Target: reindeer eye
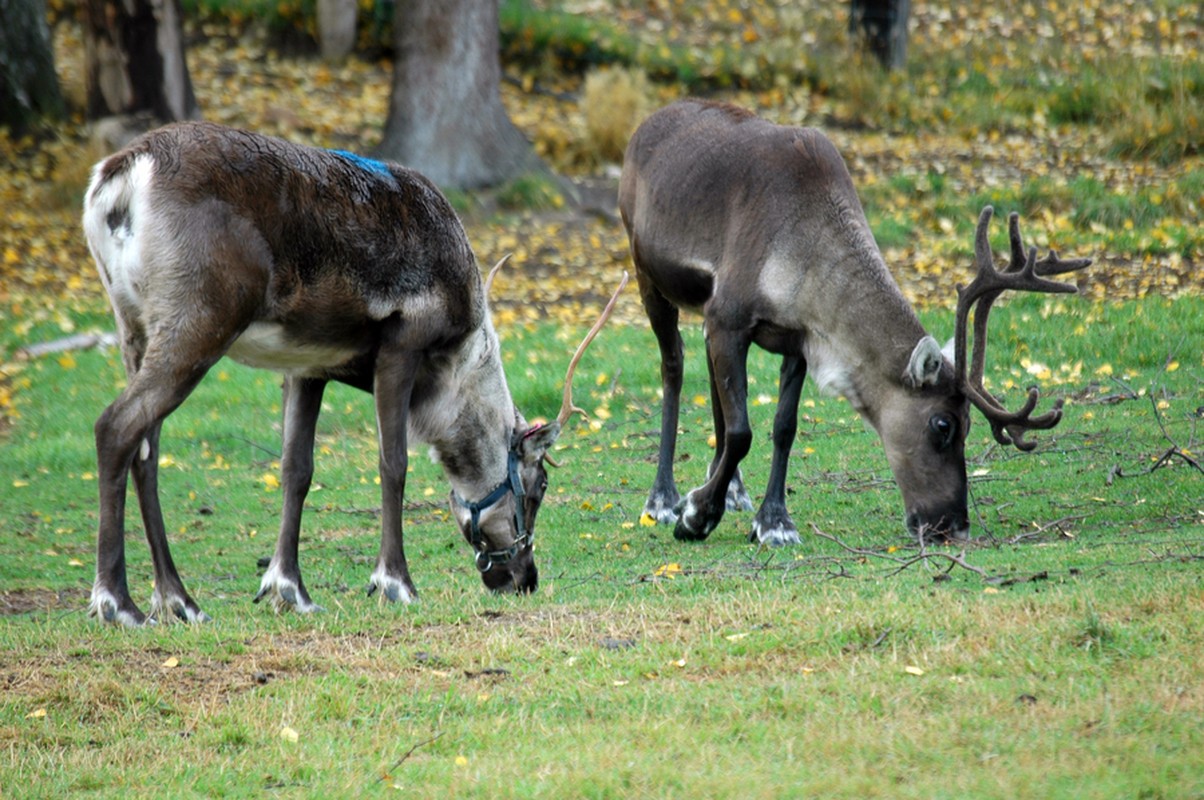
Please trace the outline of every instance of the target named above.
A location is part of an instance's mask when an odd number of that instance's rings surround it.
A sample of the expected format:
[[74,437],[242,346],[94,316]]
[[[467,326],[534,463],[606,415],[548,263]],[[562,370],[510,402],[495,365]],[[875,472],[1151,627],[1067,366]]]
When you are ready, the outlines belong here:
[[945,414],[934,414],[929,421],[929,426],[935,446],[941,450],[947,449],[952,444],[957,432],[957,425],[951,417]]

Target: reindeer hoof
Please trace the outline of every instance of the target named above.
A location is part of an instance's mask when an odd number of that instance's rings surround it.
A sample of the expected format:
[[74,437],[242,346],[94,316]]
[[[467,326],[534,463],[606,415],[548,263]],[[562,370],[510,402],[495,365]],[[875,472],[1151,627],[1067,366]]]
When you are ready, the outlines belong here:
[[673,524],[678,520],[679,514],[680,499],[675,496],[650,496],[643,510],[643,514],[652,517],[659,524]]
[[[148,619],[133,603],[128,597],[122,603],[114,594],[107,590],[94,588],[88,609],[88,615],[96,618],[106,624],[119,624],[126,627],[139,627],[148,624]],[[149,620],[152,625],[153,620]]]
[[742,485],[737,485],[734,480],[727,491],[725,503],[726,510],[731,511],[751,511],[753,508],[752,500]]
[[201,623],[213,621],[211,617],[200,609],[194,601],[186,594],[173,593],[166,595],[161,595],[156,591],[152,599],[151,612],[148,619],[151,623],[179,621],[187,623]]
[[799,544],[800,538],[797,529],[788,517],[786,520],[764,524],[758,519],[754,519],[752,530],[749,535],[749,541],[771,547]]
[[390,575],[379,568],[371,577],[367,590],[367,594],[372,597],[379,589],[382,601],[408,604],[417,600],[417,593],[409,580],[400,578]]
[[270,598],[273,609],[276,613],[292,610],[302,613],[312,613],[324,611],[322,607],[312,602],[299,579],[294,579],[286,576],[273,564],[264,575],[258,592],[253,600],[255,604],[266,598]]
[[674,531],[674,538],[680,541],[700,541],[705,540],[718,524],[719,519],[710,520],[701,509],[694,505],[693,496],[688,496],[684,502],[680,504],[679,515]]
[[709,532],[698,532],[691,529],[679,520],[674,529],[674,538],[680,541],[702,541],[709,537]]

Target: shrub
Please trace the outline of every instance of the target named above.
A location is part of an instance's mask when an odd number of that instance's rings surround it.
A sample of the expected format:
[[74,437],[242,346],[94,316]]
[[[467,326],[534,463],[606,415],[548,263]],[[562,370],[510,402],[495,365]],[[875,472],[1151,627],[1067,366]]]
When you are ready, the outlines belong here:
[[642,72],[618,68],[594,70],[585,79],[582,100],[585,124],[585,152],[596,162],[621,162],[629,138],[651,107],[648,79]]

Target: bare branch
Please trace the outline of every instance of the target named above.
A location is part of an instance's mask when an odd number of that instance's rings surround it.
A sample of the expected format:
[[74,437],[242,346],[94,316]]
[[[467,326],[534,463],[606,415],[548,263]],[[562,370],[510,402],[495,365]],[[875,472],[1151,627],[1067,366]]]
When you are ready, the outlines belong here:
[[[401,766],[415,751],[422,747],[432,743],[445,735],[445,732],[439,732],[434,736],[419,742],[410,747],[386,772],[391,773]],[[387,774],[379,776],[377,783],[385,781],[389,776]]]
[[818,536],[833,542],[846,551],[862,557],[885,560],[900,564],[898,568],[892,571],[890,575],[898,574],[916,564],[935,559],[943,559],[950,563],[950,570],[955,565],[977,574],[987,581],[995,580],[986,571],[965,561],[963,552],[956,556],[941,552],[929,551],[922,547],[919,553],[914,556],[900,557],[875,551],[852,547],[835,536],[824,532],[812,521],[811,526],[814,533]]

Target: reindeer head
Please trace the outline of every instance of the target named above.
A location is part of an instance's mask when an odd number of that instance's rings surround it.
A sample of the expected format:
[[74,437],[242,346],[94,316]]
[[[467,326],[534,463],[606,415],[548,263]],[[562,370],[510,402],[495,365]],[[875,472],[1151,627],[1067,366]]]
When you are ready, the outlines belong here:
[[560,421],[547,425],[527,426],[520,416],[510,438],[506,477],[480,501],[467,501],[452,491],[451,506],[462,533],[473,548],[477,565],[485,585],[495,591],[533,592],[537,588],[538,574],[533,557],[535,519],[547,488],[547,474],[543,464],[547,451],[554,443],[561,429]]
[[[547,472],[544,465],[560,466],[547,454],[572,414],[587,414],[572,402],[572,383],[575,370],[586,349],[608,319],[629,278],[625,272],[619,286],[595,323],[578,347],[567,369],[561,408],[556,419],[550,423],[529,425],[516,410],[516,424],[510,436],[506,478],[480,501],[467,501],[452,491],[451,507],[462,533],[474,549],[477,566],[486,587],[494,591],[534,592],[538,583],[538,573],[533,556],[535,521],[547,488]],[[484,285],[487,295],[498,270],[508,260],[506,256],[490,272]]]
[[967,490],[964,445],[970,422],[968,401],[958,384],[949,356],[931,336],[924,336],[914,349],[901,381],[889,390],[894,396],[882,403],[875,425],[884,444],[892,472],[903,496],[908,530],[922,540],[937,538],[965,538],[968,532]]
[[[1054,250],[1038,262],[1035,247],[1026,250],[1021,239],[1017,213],[1009,215],[1010,263],[1001,271],[995,269],[987,232],[994,211],[989,205],[981,211],[975,238],[976,277],[967,288],[959,286],[952,354],[943,352],[932,337],[925,337],[915,347],[899,390],[902,397],[887,405],[878,424],[896,480],[904,497],[908,529],[921,540],[963,538],[969,530],[964,446],[969,427],[969,405],[975,406],[986,418],[997,442],[1030,452],[1036,444],[1024,438],[1028,431],[1053,428],[1062,416],[1060,399],[1049,412],[1033,417],[1039,396],[1038,388],[1030,386],[1025,404],[1017,412],[1009,412],[983,385],[988,316],[993,303],[1005,289],[1061,294],[1077,292],[1075,285],[1046,280],[1046,276],[1079,270],[1091,264],[1091,259],[1061,260]],[[967,360],[967,323],[974,304],[973,351]]]

